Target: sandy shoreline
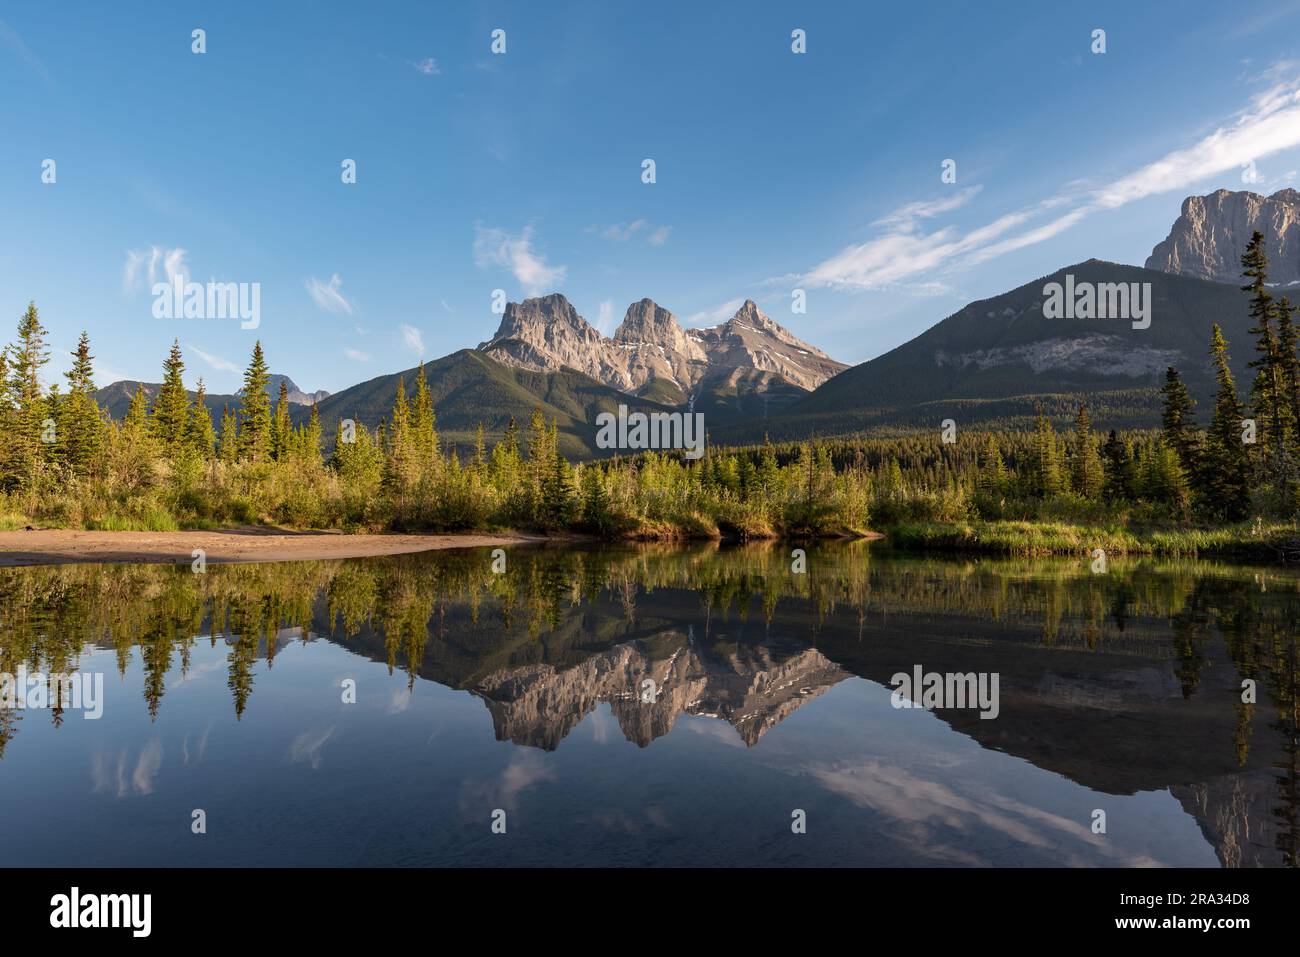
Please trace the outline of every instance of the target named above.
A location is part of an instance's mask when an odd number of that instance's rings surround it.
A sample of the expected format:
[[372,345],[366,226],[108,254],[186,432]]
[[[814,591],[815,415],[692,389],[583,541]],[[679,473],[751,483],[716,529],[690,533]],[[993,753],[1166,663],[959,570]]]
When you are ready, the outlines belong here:
[[193,549],[203,549],[207,563],[266,562],[380,556],[441,549],[500,546],[539,541],[541,537],[516,534],[467,534],[463,535],[302,533],[260,528],[240,528],[227,530],[154,532],[58,530],[0,531],[0,567],[81,563],[191,563]]

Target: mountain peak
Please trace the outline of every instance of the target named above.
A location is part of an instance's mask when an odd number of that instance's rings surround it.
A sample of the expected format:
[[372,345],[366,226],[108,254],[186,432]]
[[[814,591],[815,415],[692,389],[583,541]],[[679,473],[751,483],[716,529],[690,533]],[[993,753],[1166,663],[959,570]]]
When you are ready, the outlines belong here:
[[684,330],[672,312],[647,297],[632,303],[612,337],[607,338],[581,317],[564,296],[556,294],[508,304],[495,337],[479,346],[480,351],[508,365],[540,372],[571,368],[615,388],[635,394],[653,394],[659,402],[684,403],[707,380],[745,381],[762,392],[776,379],[799,390],[810,390],[845,367],[814,347],[802,342],[765,315],[752,299],[747,299],[729,322],[709,330]]
[[1267,197],[1256,192],[1221,189],[1203,196],[1189,196],[1183,202],[1180,215],[1173,225],[1167,238],[1156,246],[1145,265],[1149,268],[1191,277],[1236,284],[1240,281],[1242,253],[1256,230],[1263,234],[1270,265],[1269,282],[1285,285],[1300,281],[1300,192],[1286,187]]

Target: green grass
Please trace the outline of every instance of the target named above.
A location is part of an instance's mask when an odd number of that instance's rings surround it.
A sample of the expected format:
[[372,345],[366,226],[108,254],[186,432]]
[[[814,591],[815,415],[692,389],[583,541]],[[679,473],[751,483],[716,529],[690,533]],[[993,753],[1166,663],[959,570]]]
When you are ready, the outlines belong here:
[[1024,521],[975,521],[954,523],[923,522],[901,523],[883,528],[889,542],[901,548],[985,553],[1012,556],[1057,555],[1087,555],[1099,547],[1111,555],[1154,555],[1172,557],[1219,557],[1253,560],[1278,561],[1283,544],[1300,539],[1295,523],[1244,523],[1213,528],[1175,527],[1139,529],[1116,526]]

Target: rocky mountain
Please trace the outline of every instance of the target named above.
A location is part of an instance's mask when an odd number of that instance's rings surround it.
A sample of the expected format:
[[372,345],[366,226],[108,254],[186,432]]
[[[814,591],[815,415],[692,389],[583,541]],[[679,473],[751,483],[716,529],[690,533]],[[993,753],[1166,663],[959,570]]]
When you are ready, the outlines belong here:
[[505,364],[534,371],[577,370],[613,388],[675,406],[695,400],[736,416],[748,413],[742,399],[761,395],[784,405],[848,367],[791,334],[747,300],[728,322],[705,329],[683,329],[672,313],[647,298],[632,304],[612,337],[606,338],[583,318],[561,294],[508,304],[495,337],[479,346],[480,351]]
[[[135,380],[120,380],[97,390],[95,396],[97,402],[112,418],[119,419],[124,416],[138,385],[142,384],[149,401],[153,401],[161,388],[161,383],[140,383]],[[269,378],[267,392],[273,402],[278,401],[280,382],[285,382],[289,404],[308,408],[312,403],[327,398],[330,394],[324,390],[308,393],[304,392],[287,376],[273,373]],[[241,402],[239,393],[231,394],[214,394],[208,393],[204,402],[218,425],[223,408],[237,408]],[[191,401],[196,393],[190,390],[189,394]]]
[[1300,284],[1300,193],[1293,189],[1283,189],[1267,197],[1253,192],[1221,189],[1204,196],[1192,196],[1185,199],[1179,216],[1166,239],[1155,247],[1145,264],[1147,268],[1192,277],[1236,284],[1240,281],[1242,254],[1254,231],[1264,233],[1270,265],[1270,281],[1278,285]]
[[[973,302],[902,346],[844,372],[799,399],[764,423],[726,425],[711,432],[713,441],[720,443],[803,438],[812,434],[882,433],[919,428],[937,428],[944,418],[953,418],[960,428],[1031,425],[1038,405],[1061,424],[1072,420],[1080,402],[1088,402],[1096,427],[1114,428],[1159,426],[1160,388],[1167,366],[1176,365],[1199,405],[1202,422],[1208,420],[1214,378],[1207,354],[1212,322],[1220,324],[1229,343],[1234,372],[1243,395],[1249,388],[1253,348],[1245,294],[1232,285],[1095,260],[1073,265],[992,298]],[[1049,318],[1045,309],[1045,287],[1069,282],[1077,288],[1115,283],[1150,291],[1150,326],[1139,329],[1123,318]]]
[[287,376],[276,374],[271,374],[269,380],[267,391],[274,399],[278,398],[281,380],[285,383],[287,391],[287,400],[292,405],[298,405],[309,406],[328,397],[330,393],[325,390],[318,390],[309,394],[302,390]]

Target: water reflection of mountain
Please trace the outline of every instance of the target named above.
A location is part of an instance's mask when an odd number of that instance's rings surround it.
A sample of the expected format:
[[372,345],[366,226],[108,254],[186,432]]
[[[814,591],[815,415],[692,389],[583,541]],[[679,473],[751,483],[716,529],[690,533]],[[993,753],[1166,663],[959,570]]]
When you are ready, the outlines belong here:
[[[0,664],[72,668],[82,641],[113,647],[122,666],[138,653],[146,671],[146,707],[158,714],[169,668],[186,664],[197,634],[221,634],[228,647],[229,683],[237,714],[249,705],[257,676],[293,635],[321,636],[409,674],[473,693],[484,701],[500,740],[551,750],[601,702],[608,704],[626,738],[644,747],[670,731],[683,713],[725,719],[751,747],[801,705],[850,675],[885,685],[896,671],[996,672],[1000,675],[1001,715],[986,722],[974,711],[939,712],[940,719],[982,745],[1018,757],[1100,792],[1120,794],[1169,789],[1198,822],[1226,865],[1296,863],[1297,580],[1281,572],[1196,563],[1115,564],[1105,577],[1070,562],[952,562],[885,560],[851,547],[811,551],[808,575],[792,575],[782,549],[519,550],[511,553],[508,573],[494,575],[486,551],[349,562],[223,567],[201,575],[159,567],[16,569],[0,573]],[[1242,679],[1258,683],[1257,704],[1241,702]],[[646,679],[658,690],[653,704],[639,700]],[[13,721],[0,728],[0,749],[13,732]]]

